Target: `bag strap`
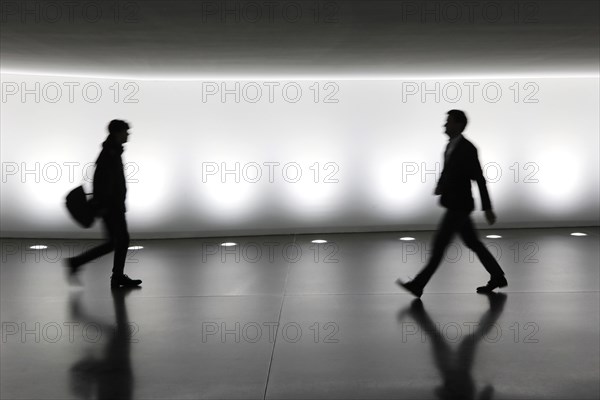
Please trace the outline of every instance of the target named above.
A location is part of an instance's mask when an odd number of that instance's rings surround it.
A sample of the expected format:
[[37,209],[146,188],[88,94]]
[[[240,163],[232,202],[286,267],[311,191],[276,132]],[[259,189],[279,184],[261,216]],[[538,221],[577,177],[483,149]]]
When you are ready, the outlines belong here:
[[93,195],[93,192],[87,193],[85,190],[85,184],[86,182],[84,178],[82,178],[80,185],[82,187],[83,191],[86,196],[90,196]]

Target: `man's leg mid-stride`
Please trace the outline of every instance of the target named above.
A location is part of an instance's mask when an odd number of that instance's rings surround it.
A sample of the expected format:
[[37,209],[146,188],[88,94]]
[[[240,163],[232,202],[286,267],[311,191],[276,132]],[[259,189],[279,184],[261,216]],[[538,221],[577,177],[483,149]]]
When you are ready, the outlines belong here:
[[491,253],[479,239],[474,226],[470,218],[467,218],[465,222],[460,228],[459,233],[463,241],[468,248],[474,251],[486,270],[490,275],[490,281],[484,286],[477,287],[477,292],[482,293],[488,293],[492,291],[496,288],[506,287],[508,284],[504,275],[504,272],[496,260]]
[[403,287],[419,298],[422,294],[423,290],[439,266],[443,258],[446,248],[455,234],[469,216],[469,212],[460,210],[447,210],[442,219],[433,240],[433,248],[431,256],[428,262],[418,275],[411,281],[405,283],[398,279],[397,284]]

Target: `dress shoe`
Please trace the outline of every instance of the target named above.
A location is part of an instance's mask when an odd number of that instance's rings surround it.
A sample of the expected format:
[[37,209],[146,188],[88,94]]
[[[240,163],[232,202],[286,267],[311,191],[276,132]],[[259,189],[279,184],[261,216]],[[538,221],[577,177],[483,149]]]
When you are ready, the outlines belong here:
[[124,274],[119,276],[114,276],[116,275],[111,276],[111,288],[124,287],[138,287],[142,282],[142,280],[129,278],[127,275]]
[[499,288],[506,287],[508,284],[506,279],[504,276],[500,276],[495,278],[490,279],[486,285],[485,286],[481,286],[476,289],[478,293],[489,293],[493,291],[494,289]]
[[420,298],[423,292],[423,288],[418,285],[413,281],[404,282],[400,279],[396,279],[396,284],[408,291],[418,298]]

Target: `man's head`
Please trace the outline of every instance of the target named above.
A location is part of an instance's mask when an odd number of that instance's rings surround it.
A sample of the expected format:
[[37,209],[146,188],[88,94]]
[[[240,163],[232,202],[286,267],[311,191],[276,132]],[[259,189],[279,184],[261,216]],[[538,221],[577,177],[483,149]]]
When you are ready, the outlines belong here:
[[115,119],[110,122],[108,126],[109,136],[118,143],[121,144],[126,143],[129,134],[128,129],[130,128],[129,124],[122,120],[117,120]]
[[461,134],[464,130],[467,124],[467,118],[464,112],[460,110],[451,110],[447,112],[447,118],[445,126],[445,133],[451,138]]

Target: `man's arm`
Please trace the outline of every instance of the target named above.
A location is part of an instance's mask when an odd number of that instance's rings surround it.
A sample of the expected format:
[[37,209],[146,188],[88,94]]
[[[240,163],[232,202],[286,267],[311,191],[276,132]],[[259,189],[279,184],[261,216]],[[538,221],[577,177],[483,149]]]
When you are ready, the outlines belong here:
[[442,171],[442,173],[439,180],[438,181],[436,187],[434,191],[434,195],[440,195],[442,194],[442,190],[444,179],[444,174]]
[[483,175],[482,171],[478,157],[477,149],[473,148],[474,150],[472,167],[471,176],[477,183],[479,189],[481,200],[482,205],[482,209],[485,213],[486,218],[489,224],[492,225],[496,222],[496,217],[493,211],[491,202],[487,188],[485,177]]
[[100,157],[99,158],[96,164],[96,169],[94,174],[93,189],[93,202],[99,216],[106,214],[111,204],[113,193],[113,182],[112,184],[113,177],[106,159]]

